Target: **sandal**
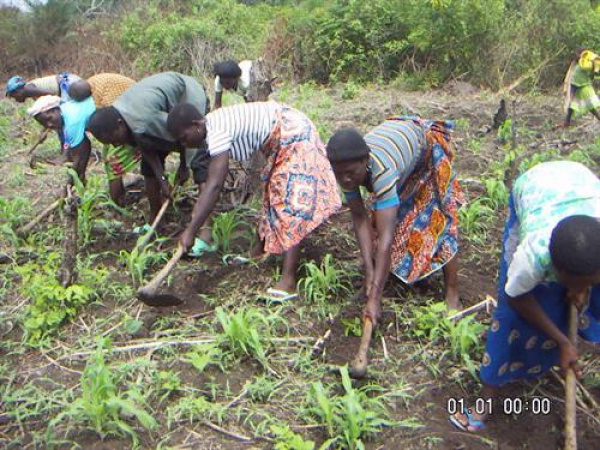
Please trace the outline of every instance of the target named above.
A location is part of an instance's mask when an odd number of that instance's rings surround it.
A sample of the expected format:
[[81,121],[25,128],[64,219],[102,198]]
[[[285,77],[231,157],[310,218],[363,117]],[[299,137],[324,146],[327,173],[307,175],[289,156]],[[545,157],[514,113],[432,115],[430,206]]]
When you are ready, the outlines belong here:
[[250,258],[248,258],[241,255],[229,254],[227,254],[222,257],[222,261],[224,265],[244,265],[249,263],[253,260]]
[[300,296],[295,292],[289,292],[282,290],[273,288],[269,288],[266,292],[258,298],[262,300],[269,304],[279,304],[294,300]]
[[462,431],[475,433],[480,431],[485,428],[485,423],[483,420],[479,420],[475,419],[471,413],[467,410],[463,410],[462,414],[467,418],[467,424],[462,423],[456,416],[456,414],[450,415],[449,420],[454,426]]
[[198,258],[202,257],[206,253],[208,253],[216,251],[218,246],[215,244],[211,245],[199,238],[196,238],[193,246],[188,255],[193,258]]

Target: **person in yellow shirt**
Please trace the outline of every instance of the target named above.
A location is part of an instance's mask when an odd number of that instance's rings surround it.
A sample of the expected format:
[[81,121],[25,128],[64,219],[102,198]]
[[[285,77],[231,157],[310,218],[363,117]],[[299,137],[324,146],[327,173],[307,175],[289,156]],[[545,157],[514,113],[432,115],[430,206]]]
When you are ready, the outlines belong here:
[[593,85],[594,79],[600,76],[600,56],[589,50],[579,50],[576,54],[576,58],[572,63],[566,76],[564,81],[565,107],[566,114],[564,122],[564,127],[569,127],[571,123],[571,119],[585,114],[591,112],[596,118],[600,120],[600,100],[596,94]]

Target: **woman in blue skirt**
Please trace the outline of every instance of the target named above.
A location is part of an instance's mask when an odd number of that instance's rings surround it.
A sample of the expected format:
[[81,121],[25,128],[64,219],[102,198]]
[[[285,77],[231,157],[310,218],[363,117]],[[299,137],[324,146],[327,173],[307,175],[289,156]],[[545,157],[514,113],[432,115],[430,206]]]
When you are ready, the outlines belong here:
[[[567,336],[569,303],[574,301],[580,312],[579,335],[589,341],[600,343],[600,181],[589,169],[578,163],[563,161],[538,164],[516,180],[509,202],[510,211],[504,232],[499,279],[499,304],[487,336],[487,344],[480,372],[483,387],[481,397],[492,400],[492,411],[499,411],[494,401],[501,386],[512,381],[537,378],[555,366],[559,366],[563,375],[570,366],[580,375],[577,349]],[[450,419],[453,424],[465,431],[476,431],[482,428],[489,414],[468,410],[452,415]]]

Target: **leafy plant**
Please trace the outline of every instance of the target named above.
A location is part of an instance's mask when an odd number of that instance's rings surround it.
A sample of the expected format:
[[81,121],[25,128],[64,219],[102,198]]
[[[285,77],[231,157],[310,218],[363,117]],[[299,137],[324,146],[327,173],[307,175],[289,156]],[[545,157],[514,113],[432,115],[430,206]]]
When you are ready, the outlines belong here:
[[189,395],[180,399],[174,406],[170,407],[167,412],[169,429],[174,422],[187,421],[191,423],[200,420],[215,420],[217,424],[221,424],[227,415],[227,409],[225,405],[208,401],[205,397],[196,395]]
[[144,400],[135,391],[120,392],[115,383],[113,374],[104,361],[104,348],[109,346],[108,341],[99,343],[97,351],[92,355],[81,377],[81,397],[75,399],[67,409],[50,422],[49,429],[50,431],[59,423],[66,419],[75,424],[81,424],[92,429],[103,438],[110,434],[130,436],[133,440],[134,446],[139,445],[137,435],[132,427],[121,417],[126,416],[134,417],[144,428],[152,430],[158,427],[158,422],[143,408]]
[[245,221],[241,217],[235,209],[230,211],[224,212],[214,217],[212,224],[212,231],[213,237],[224,253],[228,253],[231,247],[232,240],[235,234],[241,227],[245,225]]
[[167,256],[165,252],[157,252],[153,251],[153,244],[151,243],[143,247],[135,247],[130,251],[124,250],[120,250],[118,257],[118,262],[127,268],[133,282],[136,286],[143,284],[147,270],[151,265],[158,264],[167,260]]
[[165,370],[156,372],[154,378],[161,401],[163,401],[181,389],[181,380],[178,374],[175,372]]
[[324,425],[329,438],[321,447],[322,449],[333,448],[340,448],[352,450],[365,449],[363,440],[381,431],[383,427],[394,426],[416,426],[412,421],[396,422],[390,420],[384,394],[373,396],[373,394],[382,391],[381,387],[370,385],[357,389],[353,388],[346,365],[340,369],[344,391],[342,396],[335,395],[325,388],[321,382],[312,383],[307,397],[308,410],[312,415],[318,418],[320,424]]
[[263,403],[269,400],[275,391],[277,387],[277,383],[272,379],[267,376],[262,376],[256,377],[253,382],[248,384],[246,388],[248,392],[249,397],[254,401]]
[[446,306],[444,302],[439,302],[426,306],[416,308],[414,314],[414,319],[410,320],[409,332],[415,336],[425,338],[429,341],[434,341],[440,339],[450,344],[451,353],[455,360],[464,363],[469,371],[474,374],[476,368],[472,361],[471,354],[481,351],[481,335],[485,329],[484,325],[476,321],[474,316],[468,316],[456,321],[449,319],[447,315]]
[[326,302],[331,295],[335,295],[339,293],[347,293],[351,290],[344,282],[345,272],[334,265],[332,254],[326,254],[322,262],[319,266],[314,261],[306,262],[303,266],[307,275],[298,282],[299,289],[303,290],[305,298],[310,302],[317,303],[321,303]]
[[495,215],[495,211],[489,204],[489,200],[485,198],[478,198],[459,209],[459,224],[464,234],[468,237],[475,240],[481,240],[481,235],[486,231],[489,224]]
[[31,299],[32,303],[25,307],[23,325],[26,340],[30,343],[34,344],[38,343],[58,329],[61,324],[74,318],[80,308],[99,296],[107,275],[107,270],[97,267],[93,270],[82,268],[79,272],[79,282],[68,287],[62,287],[56,276],[60,262],[60,256],[56,253],[49,253],[40,263],[23,265],[15,269],[22,279],[21,288],[21,293]]
[[361,318],[355,317],[351,319],[341,319],[340,321],[344,326],[344,330],[345,336],[351,336],[361,337],[363,328],[362,327]]
[[203,372],[209,366],[216,366],[223,372],[225,369],[222,362],[223,354],[222,350],[215,344],[210,343],[195,346],[193,351],[186,353],[182,359],[182,361],[192,364],[199,372]]
[[227,314],[223,308],[220,307],[216,309],[216,316],[223,330],[219,337],[220,343],[228,348],[236,356],[240,356],[247,355],[253,357],[265,367],[268,367],[266,355],[270,333],[270,329],[274,322],[273,317],[263,315],[258,309],[252,308],[247,309],[243,308],[233,313]]
[[282,425],[274,424],[269,427],[271,432],[275,437],[275,441],[274,450],[312,450],[316,447],[314,441],[305,441],[302,436],[292,431],[288,425]]

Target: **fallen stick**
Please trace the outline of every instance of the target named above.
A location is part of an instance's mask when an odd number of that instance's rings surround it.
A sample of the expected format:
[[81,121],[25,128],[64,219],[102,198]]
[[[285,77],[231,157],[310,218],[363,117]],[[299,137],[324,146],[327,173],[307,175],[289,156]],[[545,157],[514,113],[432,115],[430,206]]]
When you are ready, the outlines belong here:
[[137,298],[144,303],[150,306],[160,307],[175,306],[184,302],[178,297],[172,294],[157,294],[158,289],[164,280],[171,272],[177,263],[184,254],[183,248],[179,245],[175,253],[159,273],[155,275],[151,281],[137,291]]
[[47,207],[39,214],[27,224],[21,228],[17,230],[17,234],[24,236],[28,234],[36,225],[52,213],[56,209],[57,209],[62,199],[60,199],[55,201]]
[[368,359],[367,355],[371,340],[373,329],[373,324],[370,318],[366,316],[363,327],[363,332],[359,349],[352,363],[348,374],[353,378],[359,379],[364,377],[367,371]]
[[490,304],[494,307],[498,306],[497,305],[497,301],[492,297],[488,295],[486,299],[476,304],[453,315],[448,318],[450,320],[457,320],[462,318],[465,316],[478,311],[484,308],[489,308]]
[[[565,450],[577,450],[576,427],[576,410],[577,406],[576,402],[577,398],[576,387],[576,375],[573,368],[569,368],[566,373],[565,388]],[[573,345],[576,345],[578,317],[577,309],[574,303],[571,303],[569,310],[569,339]]]

